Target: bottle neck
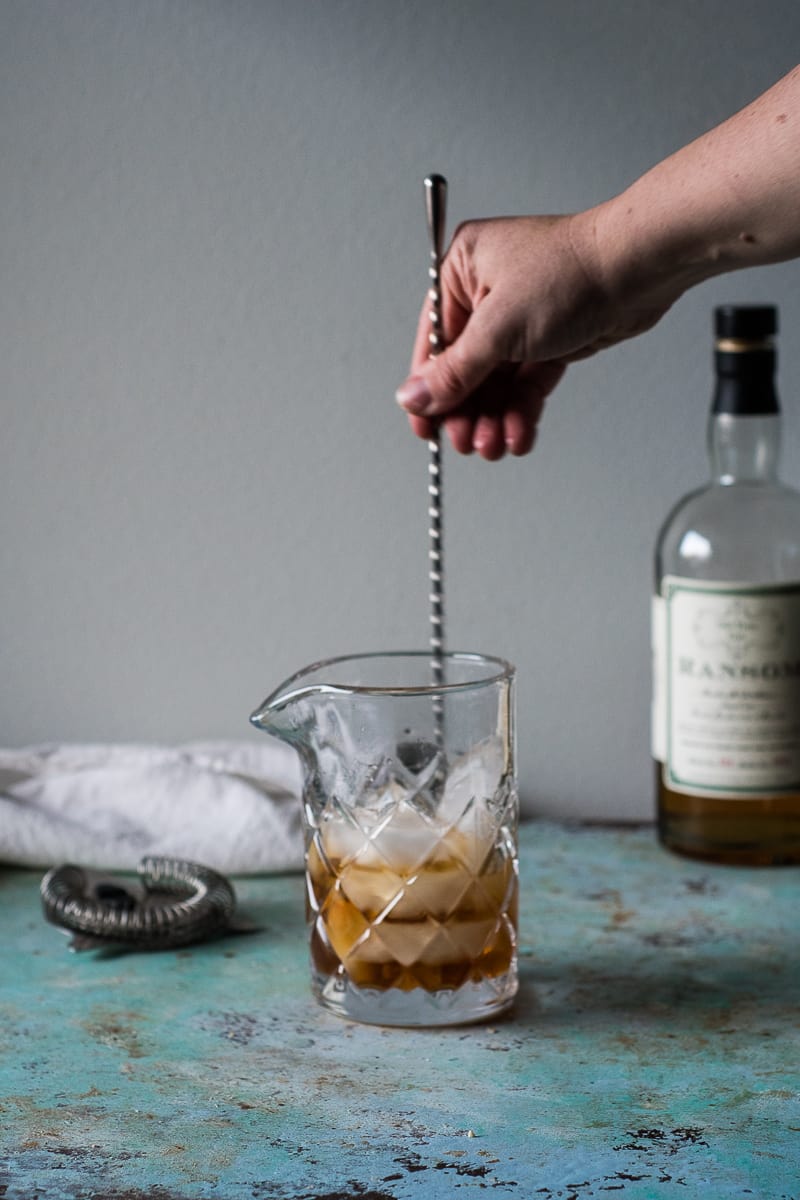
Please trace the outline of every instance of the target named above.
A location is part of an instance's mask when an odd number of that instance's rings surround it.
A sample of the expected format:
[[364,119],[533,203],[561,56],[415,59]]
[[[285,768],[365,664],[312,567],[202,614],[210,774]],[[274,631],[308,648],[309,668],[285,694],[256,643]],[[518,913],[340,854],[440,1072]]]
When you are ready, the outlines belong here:
[[780,428],[781,418],[779,413],[765,416],[740,416],[729,413],[711,413],[708,432],[708,445],[712,479],[716,483],[726,485],[741,483],[768,483],[777,481],[780,450]]
[[776,360],[774,346],[769,338],[756,343],[737,339],[724,339],[717,342],[715,352],[716,384],[708,434],[708,446],[713,481],[722,484],[773,482],[777,480],[780,446],[780,407],[774,381]]

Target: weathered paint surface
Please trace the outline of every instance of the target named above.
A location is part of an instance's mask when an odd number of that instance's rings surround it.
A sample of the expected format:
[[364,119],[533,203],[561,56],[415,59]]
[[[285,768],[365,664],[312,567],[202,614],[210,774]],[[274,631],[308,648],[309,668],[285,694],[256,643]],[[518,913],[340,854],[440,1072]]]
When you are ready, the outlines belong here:
[[238,880],[239,908],[264,926],[262,933],[178,951],[108,957],[69,955],[64,937],[40,919],[37,873],[0,870],[2,973],[0,981],[0,1193],[7,1200],[205,1200],[212,1197],[293,1200],[395,1200],[491,1194],[516,1200],[633,1200],[708,1197],[800,1199],[800,931],[800,869],[752,870],[695,865],[663,853],[650,830],[571,829],[534,822],[522,830],[522,991],[514,1014],[495,1025],[439,1031],[384,1030],[347,1024],[315,1007],[308,994],[302,880],[296,877]]

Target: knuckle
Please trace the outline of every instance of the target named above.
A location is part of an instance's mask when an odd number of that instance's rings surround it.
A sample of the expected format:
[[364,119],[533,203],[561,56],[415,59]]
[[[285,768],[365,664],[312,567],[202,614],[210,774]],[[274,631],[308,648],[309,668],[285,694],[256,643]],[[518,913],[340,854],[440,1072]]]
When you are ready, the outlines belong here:
[[467,219],[459,223],[454,233],[452,240],[452,247],[458,246],[461,247],[467,246],[471,247],[475,242],[477,235],[477,231],[482,222],[475,219]]

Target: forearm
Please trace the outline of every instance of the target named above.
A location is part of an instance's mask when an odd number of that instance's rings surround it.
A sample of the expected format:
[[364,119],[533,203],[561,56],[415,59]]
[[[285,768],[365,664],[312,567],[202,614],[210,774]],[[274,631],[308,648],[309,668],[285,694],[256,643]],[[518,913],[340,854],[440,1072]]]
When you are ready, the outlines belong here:
[[602,276],[623,289],[646,273],[665,279],[673,276],[679,291],[720,273],[780,261],[800,255],[800,66],[746,108],[656,166],[617,197],[592,212],[598,268]]

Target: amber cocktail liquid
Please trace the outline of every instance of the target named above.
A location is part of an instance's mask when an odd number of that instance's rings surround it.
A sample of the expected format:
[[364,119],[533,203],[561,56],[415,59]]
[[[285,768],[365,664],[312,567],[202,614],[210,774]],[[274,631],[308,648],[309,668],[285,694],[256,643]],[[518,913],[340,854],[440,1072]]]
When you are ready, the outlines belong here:
[[[448,684],[436,690],[443,719],[433,734],[431,688],[424,682],[427,665],[424,655],[394,655],[322,664],[313,673],[335,666],[337,678],[359,666],[361,685],[328,682],[291,691],[295,730],[303,730],[301,751],[306,767],[307,912],[310,929],[312,988],[322,1004],[349,1019],[392,1025],[446,1025],[491,1018],[509,1006],[517,990],[517,799],[513,765],[513,671],[507,664],[473,655],[448,655]],[[261,713],[256,723],[270,729]],[[285,710],[286,691],[278,693]]]
[[[404,1008],[430,1008],[429,1023],[439,1009],[445,1014],[461,998],[470,1006],[492,1005],[507,994],[516,963],[517,868],[513,829],[495,826],[482,801],[467,816],[467,822],[483,829],[432,829],[402,798],[379,830],[363,838],[348,825],[329,820],[318,829],[310,842],[307,861],[312,962],[316,986],[330,1005],[366,990],[375,994],[366,997],[371,1008],[401,1015]],[[408,992],[424,992],[409,1003]]]

